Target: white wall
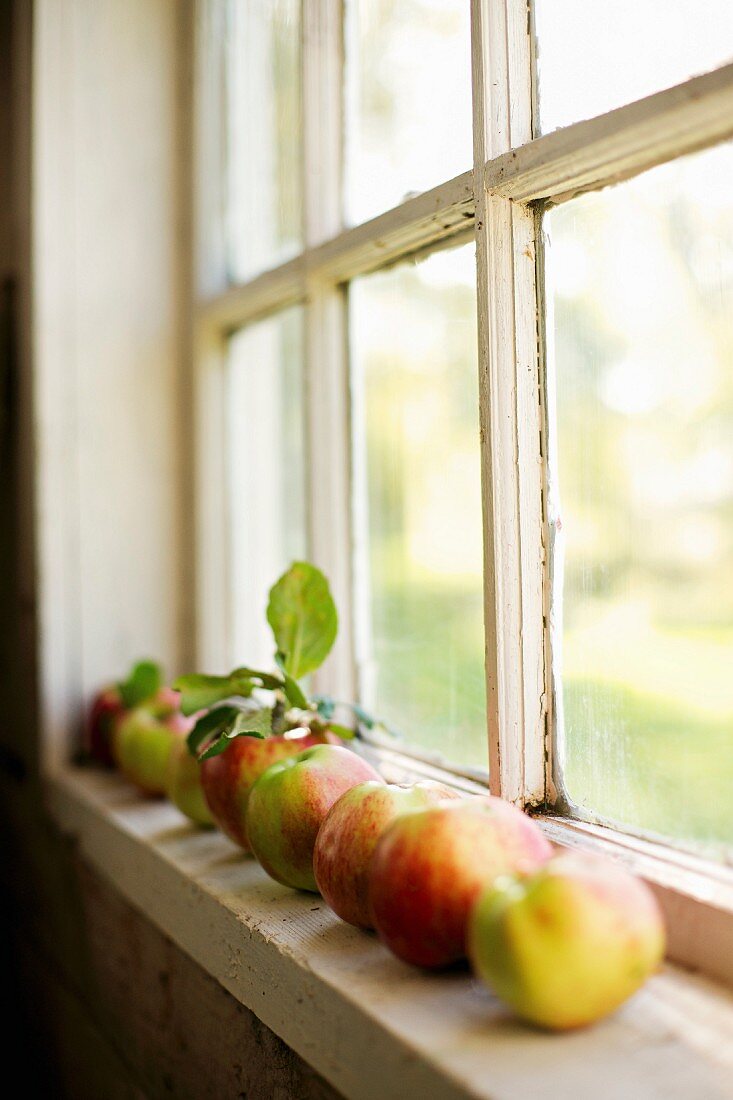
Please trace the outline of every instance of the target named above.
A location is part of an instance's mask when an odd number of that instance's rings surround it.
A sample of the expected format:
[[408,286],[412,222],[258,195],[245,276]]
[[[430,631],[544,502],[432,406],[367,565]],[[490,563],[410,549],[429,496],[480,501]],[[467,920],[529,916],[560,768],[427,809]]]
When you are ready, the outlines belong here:
[[183,327],[186,286],[185,150],[186,60],[184,55],[187,5],[170,0],[42,0],[36,6],[34,33],[34,369],[41,680],[47,727],[51,742],[59,749],[78,717],[81,700],[102,681],[119,676],[135,656],[159,656],[173,674],[187,661],[190,524],[184,486],[188,383]]

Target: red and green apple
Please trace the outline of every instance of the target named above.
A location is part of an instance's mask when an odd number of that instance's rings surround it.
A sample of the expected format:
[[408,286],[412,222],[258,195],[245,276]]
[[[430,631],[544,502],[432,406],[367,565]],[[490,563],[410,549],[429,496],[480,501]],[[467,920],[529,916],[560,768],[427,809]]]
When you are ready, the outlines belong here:
[[466,957],[466,932],[469,913],[479,895],[501,875],[514,872],[530,873],[549,859],[553,849],[536,824],[528,816],[508,802],[489,796],[473,796],[399,816],[379,840],[372,860],[369,884],[369,905],[372,922],[383,942],[402,960],[423,967],[440,968]]
[[316,884],[325,901],[341,919],[356,926],[370,928],[371,924],[368,902],[368,886],[371,861],[377,844],[384,831],[399,815],[431,806],[441,801],[461,797],[445,784],[427,781],[408,785],[387,784],[373,780],[354,787],[341,796],[328,813],[319,830],[315,844],[313,865]]
[[84,749],[92,759],[106,767],[114,767],[112,744],[115,724],[126,711],[117,684],[110,684],[95,695],[89,709],[84,727]]
[[610,860],[601,857],[570,853],[557,856],[528,878],[502,878],[478,900],[469,923],[469,956],[478,975],[522,1018],[544,1028],[558,1030],[581,1027],[611,1013],[633,994],[658,966],[664,954],[665,938],[664,923],[656,900],[647,885]]
[[173,739],[169,752],[166,776],[166,793],[171,802],[187,817],[199,826],[212,826],[214,821],[205,799],[201,779],[201,765],[197,759],[191,755],[183,737],[177,738]]
[[201,764],[201,781],[206,802],[215,824],[234,842],[246,851],[250,850],[246,829],[247,806],[252,786],[266,770],[276,762],[297,755],[307,748],[324,743],[324,735],[296,729],[287,733],[264,738],[242,737],[233,740],[223,753],[203,760]]
[[185,717],[180,711],[178,693],[169,688],[162,688],[153,698],[129,711],[116,723],[113,738],[113,755],[118,768],[125,777],[145,794],[158,796],[165,794],[169,757],[173,743],[178,739],[184,739],[193,727],[196,719]]
[[313,853],[318,831],[331,807],[347,790],[368,780],[381,781],[375,769],[356,753],[340,746],[321,744],[274,764],[261,775],[249,793],[246,821],[248,841],[255,856],[268,874],[282,884],[300,889],[319,892],[313,870]]

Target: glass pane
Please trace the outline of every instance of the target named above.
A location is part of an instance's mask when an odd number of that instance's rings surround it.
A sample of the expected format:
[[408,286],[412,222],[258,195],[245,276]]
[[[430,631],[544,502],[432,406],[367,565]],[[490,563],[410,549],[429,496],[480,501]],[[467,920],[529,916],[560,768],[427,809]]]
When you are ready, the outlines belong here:
[[472,141],[470,33],[470,6],[467,0],[347,0],[347,217],[351,223],[361,222],[403,201],[413,193],[424,191],[472,167]]
[[677,0],[616,0],[612,3],[590,3],[586,0],[534,0],[538,56],[540,127],[545,133],[581,119],[592,117],[681,82],[690,77],[715,68],[733,59],[733,4],[728,0]]
[[230,339],[228,366],[228,428],[231,549],[232,665],[246,663],[267,668],[272,664],[273,644],[265,613],[269,588],[291,561],[307,555],[305,499],[305,443],[303,401],[303,315],[300,306],[239,331]]
[[547,215],[550,334],[555,333],[557,496],[553,504],[558,539],[555,647],[561,671],[560,749],[566,792],[571,801],[605,818],[683,842],[705,842],[714,851],[733,840],[733,313],[733,207],[730,201],[733,147],[728,145],[663,166],[608,191],[579,198]]
[[357,496],[363,539],[363,568],[358,587],[364,598],[361,619],[364,635],[360,664],[365,705],[405,739],[406,743],[457,764],[486,768],[488,755],[485,710],[481,508],[479,456],[475,262],[473,245],[435,254],[424,262],[365,277],[352,283],[350,295],[352,357],[357,431],[362,436],[356,450]]
[[229,0],[227,8],[227,146],[227,241],[230,278],[235,282],[244,280],[294,255],[302,245],[301,212],[301,33],[300,0]]

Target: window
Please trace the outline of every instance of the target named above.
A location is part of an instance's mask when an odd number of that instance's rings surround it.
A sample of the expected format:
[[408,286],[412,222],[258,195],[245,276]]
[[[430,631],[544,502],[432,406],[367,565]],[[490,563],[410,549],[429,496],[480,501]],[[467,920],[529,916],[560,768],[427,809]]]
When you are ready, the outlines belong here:
[[308,555],[305,513],[305,468],[303,356],[303,316],[301,307],[293,307],[244,328],[230,337],[228,346],[227,421],[231,551],[229,556],[232,623],[232,665],[250,662],[258,666],[271,660],[271,635],[263,614],[272,580],[294,560]]
[[475,250],[470,244],[455,250],[435,253],[424,261],[355,279],[350,290],[351,359],[355,402],[355,469],[363,471],[354,491],[363,526],[365,572],[358,580],[365,652],[359,655],[364,705],[400,734],[403,742],[465,767],[486,767],[485,688],[483,666],[482,547],[476,334]]
[[582,0],[534,0],[538,48],[539,115],[542,133],[591,117],[681,82],[733,58],[733,11],[727,0],[706,0],[703,19],[697,0],[615,0],[612,5],[591,5]]
[[729,671],[733,647],[733,334],[730,325],[733,303],[733,214],[727,186],[733,177],[733,147],[729,143],[655,169],[615,188],[568,203],[546,216],[554,321],[557,462],[556,571],[559,609],[555,655],[561,674],[559,759],[566,798],[582,811],[683,842],[698,842],[721,855],[733,834],[733,678]]
[[400,203],[408,196],[430,188],[470,167],[472,156],[470,41],[470,5],[464,0],[355,0],[346,4],[346,127],[347,209],[349,222],[357,223]]
[[[495,793],[560,817],[605,824],[604,837],[637,836],[715,859],[726,858],[730,837],[733,621],[730,283],[733,261],[730,189],[733,118],[730,5],[716,2],[704,27],[690,2],[619,4],[612,20],[570,1],[535,0],[528,23],[525,0],[474,0],[469,3],[308,0],[268,4],[201,2],[200,167],[198,336],[208,387],[229,377],[230,401],[219,401],[235,441],[217,528],[232,560],[202,555],[202,663],[224,664],[251,641],[230,624],[224,650],[207,647],[232,598],[243,619],[282,559],[304,547],[330,576],[342,617],[339,650],[319,675],[320,689],[359,698],[395,731],[391,749],[486,778]],[[287,439],[236,433],[251,406],[280,422]],[[216,543],[214,507],[204,503],[208,546]],[[215,166],[229,163],[224,197]],[[228,97],[219,95],[216,74],[228,74]],[[259,12],[258,30],[235,31]],[[261,516],[272,529],[256,541]],[[217,438],[201,441],[202,462]]]
[[302,246],[301,49],[300,0],[223,0],[226,122],[224,155],[226,160],[226,246],[229,276],[236,283],[293,256]]

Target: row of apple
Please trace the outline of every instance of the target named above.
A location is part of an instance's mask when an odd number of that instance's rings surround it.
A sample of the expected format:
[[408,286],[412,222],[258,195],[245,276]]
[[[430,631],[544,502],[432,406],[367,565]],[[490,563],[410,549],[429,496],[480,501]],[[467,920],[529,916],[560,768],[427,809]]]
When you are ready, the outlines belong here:
[[272,588],[267,616],[275,636],[277,673],[239,667],[227,677],[188,675],[166,689],[155,664],[140,662],[125,682],[99,693],[89,716],[87,746],[97,760],[114,763],[143,793],[166,794],[194,823],[217,826],[244,851],[252,853],[271,877],[290,888],[318,892],[341,919],[362,928],[375,929],[381,941],[405,963],[438,969],[468,957],[477,973],[518,1015],[540,1026],[557,1029],[581,1026],[608,1014],[629,997],[658,966],[664,951],[664,927],[655,899],[645,884],[607,858],[555,853],[536,822],[514,806],[488,795],[465,796],[440,783],[387,784],[363,757],[337,742],[354,731],[333,721],[337,707],[331,699],[308,698],[298,681],[321,664],[336,637],[337,620],[326,579],[308,563],[296,563]]

